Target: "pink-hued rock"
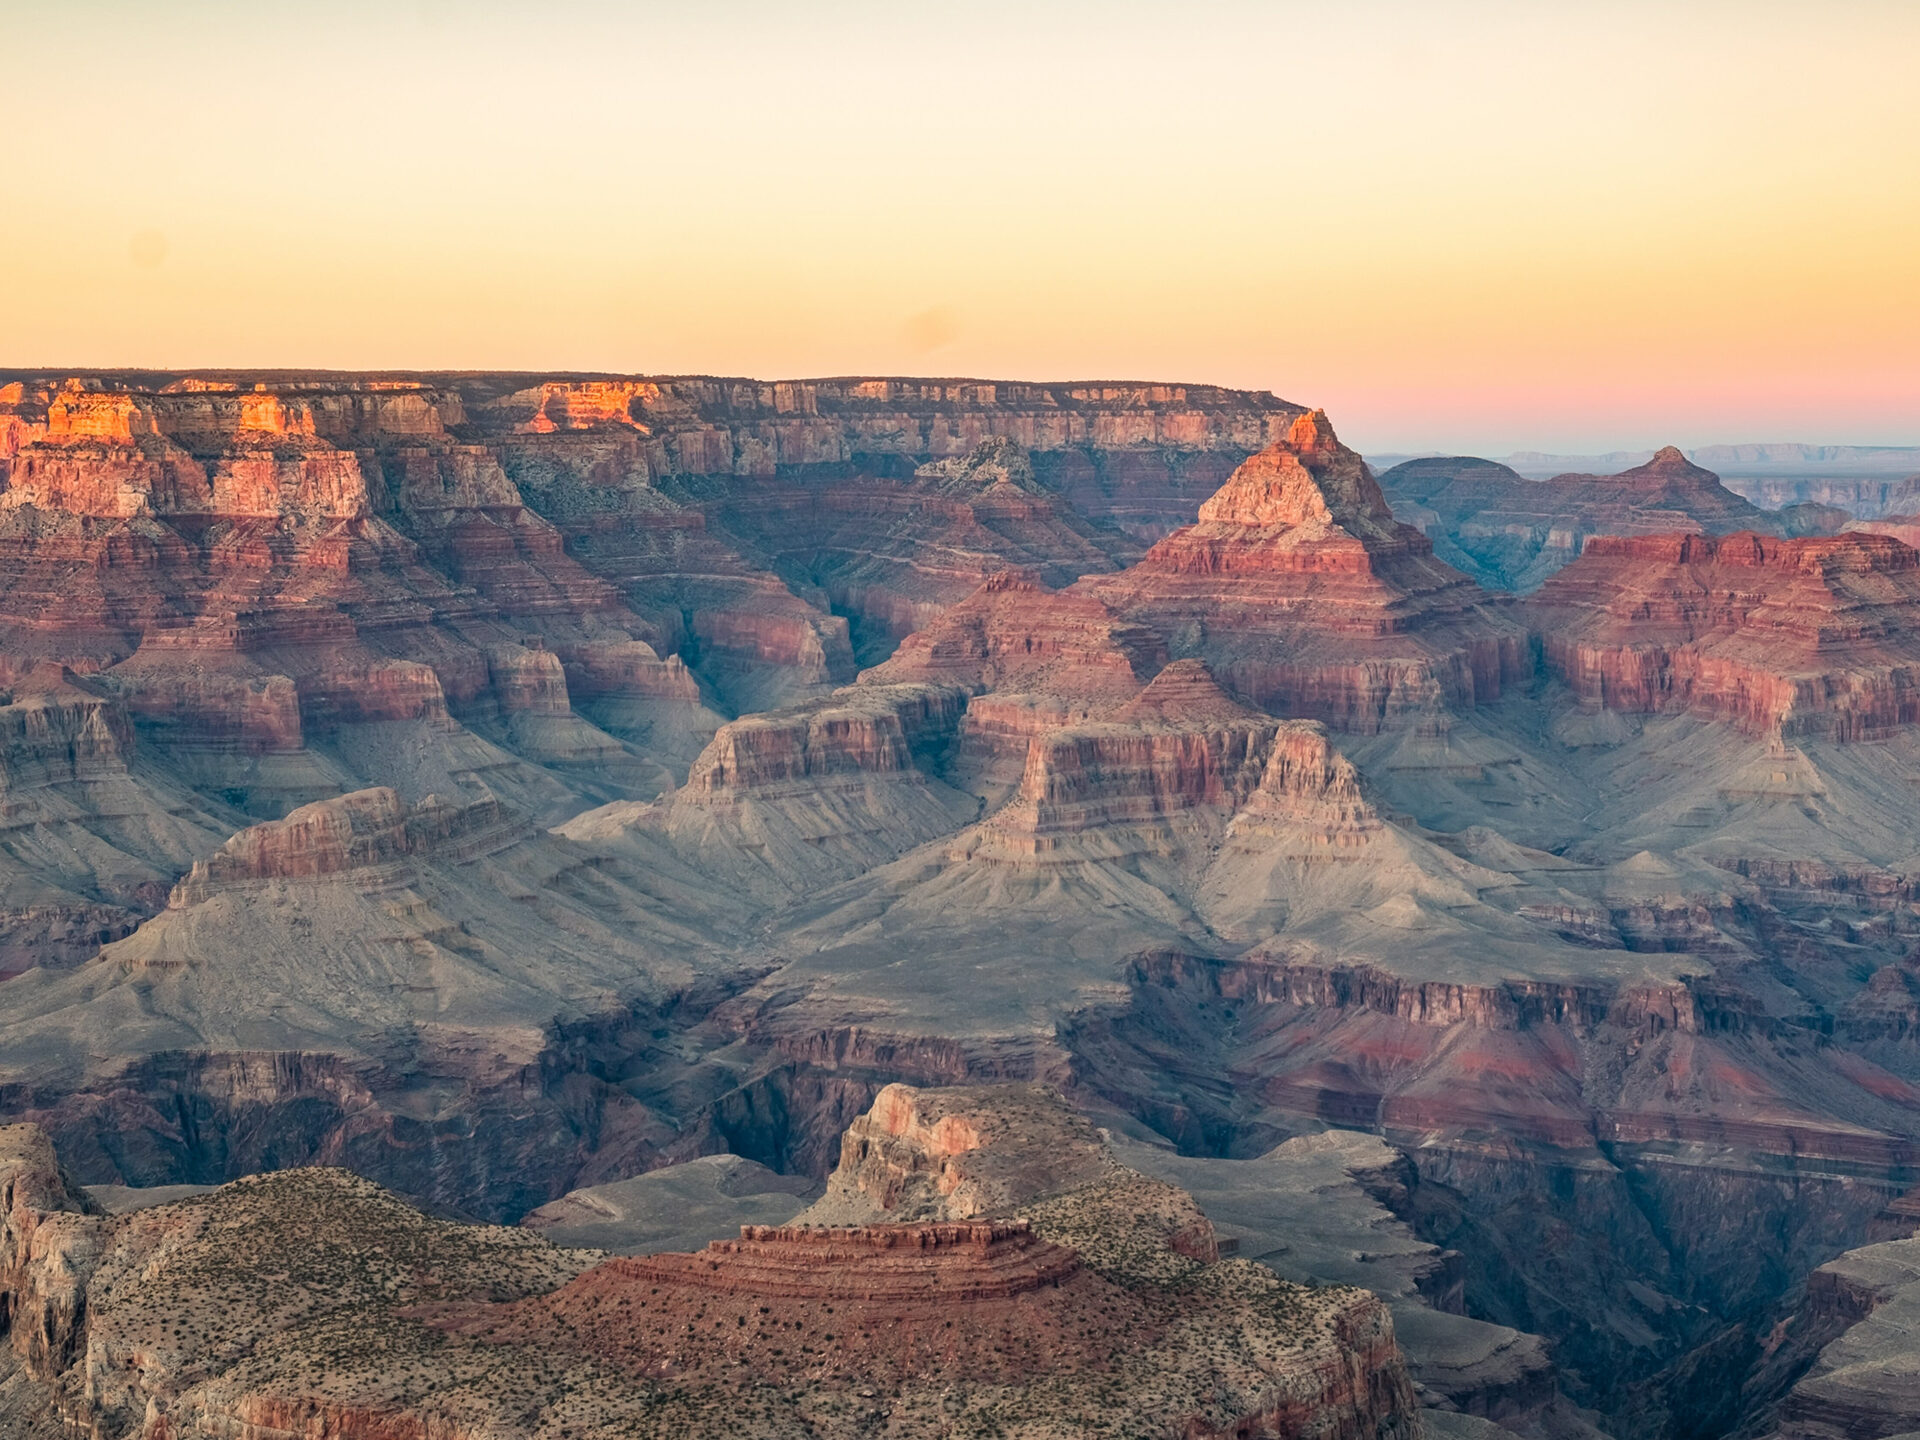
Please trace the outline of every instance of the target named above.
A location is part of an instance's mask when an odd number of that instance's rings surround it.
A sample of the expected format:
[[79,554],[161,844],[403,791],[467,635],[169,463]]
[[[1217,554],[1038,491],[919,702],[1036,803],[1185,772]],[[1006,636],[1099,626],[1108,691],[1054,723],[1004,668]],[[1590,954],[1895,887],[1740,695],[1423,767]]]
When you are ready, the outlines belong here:
[[270,880],[311,880],[394,863],[429,852],[457,853],[461,837],[514,832],[514,825],[495,802],[450,803],[431,796],[417,805],[409,805],[391,788],[378,787],[298,807],[283,818],[244,829],[208,858],[195,862],[190,873],[176,885],[168,905],[177,912],[203,903],[221,890]]
[[1141,694],[1105,721],[1085,721],[1035,735],[1030,743],[1020,787],[1008,805],[994,817],[994,827],[1022,836],[1037,850],[1102,827],[1150,825],[1197,806],[1213,806],[1229,812],[1242,806],[1260,783],[1281,723],[1243,708],[1226,696],[1199,661],[1185,660],[1170,664]]
[[1756,733],[1823,734],[1844,740],[1882,735],[1920,719],[1920,552],[1889,536],[1856,533],[1791,541],[1740,532],[1729,536],[1674,535],[1592,539],[1580,559],[1559,573],[1530,601],[1529,612],[1547,663],[1587,705],[1625,711],[1689,710],[1720,718]]
[[1085,579],[1073,588],[1165,636],[1174,654],[1201,657],[1228,689],[1250,703],[1282,715],[1314,718],[1364,734],[1418,719],[1434,724],[1444,712],[1490,700],[1531,668],[1524,633],[1500,602],[1433,557],[1432,546],[1419,532],[1395,522],[1361,457],[1339,443],[1321,412],[1298,418],[1286,438],[1244,463],[1201,510],[1200,521],[1161,540],[1140,563],[1116,575]]
[[1167,662],[1165,643],[1152,631],[1124,620],[1098,598],[1076,591],[1055,592],[1031,576],[1004,571],[989,578],[971,598],[945,612],[934,626],[906,638],[892,658],[862,676],[870,682],[916,681],[960,685],[974,692],[1036,690],[1065,696],[1097,695],[1118,700],[1129,698]]
[[830,785],[836,779],[906,775],[915,770],[915,750],[942,744],[940,737],[951,734],[965,706],[964,694],[950,687],[899,684],[857,686],[833,700],[743,718],[723,726],[693,766],[680,798],[691,803],[729,801],[757,791]]

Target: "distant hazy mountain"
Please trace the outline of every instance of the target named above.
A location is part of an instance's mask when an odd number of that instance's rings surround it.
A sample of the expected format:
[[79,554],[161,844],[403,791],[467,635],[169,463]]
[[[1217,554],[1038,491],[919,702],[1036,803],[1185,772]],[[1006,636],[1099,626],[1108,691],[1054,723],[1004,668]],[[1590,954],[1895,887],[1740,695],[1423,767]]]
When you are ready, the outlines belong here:
[[[1775,475],[1787,472],[1839,475],[1905,475],[1920,471],[1920,447],[1820,445],[1781,442],[1712,445],[1684,451],[1688,460],[1724,475]],[[1563,473],[1611,473],[1647,462],[1655,452],[1650,449],[1583,455],[1523,451],[1504,456],[1504,463],[1525,476],[1543,478]]]

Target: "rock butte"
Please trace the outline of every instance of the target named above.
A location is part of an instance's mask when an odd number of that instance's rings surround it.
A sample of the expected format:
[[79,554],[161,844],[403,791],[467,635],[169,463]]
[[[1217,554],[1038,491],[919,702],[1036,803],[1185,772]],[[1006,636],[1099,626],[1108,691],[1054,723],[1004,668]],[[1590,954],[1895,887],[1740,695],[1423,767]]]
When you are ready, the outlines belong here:
[[[343,1170],[292,1171],[107,1216],[68,1180],[44,1134],[29,1126],[0,1127],[0,1292],[10,1324],[2,1406],[97,1434],[185,1435],[309,1430],[338,1435],[543,1435],[556,1413],[583,1435],[860,1435],[879,1417],[893,1434],[937,1436],[1004,1414],[1040,1433],[1078,1433],[1110,1416],[1116,1390],[1143,1433],[1200,1436],[1309,1434],[1355,1440],[1418,1435],[1414,1400],[1384,1306],[1361,1290],[1290,1285],[1250,1261],[1196,1261],[1160,1247],[1132,1200],[1176,1191],[1105,1161],[1111,1184],[1039,1198],[1038,1220],[946,1221],[825,1228],[753,1226],[698,1253],[609,1260],[552,1247],[527,1232],[435,1221]],[[1040,1231],[1093,1236],[1085,1257]]]
[[1286,436],[1244,463],[1199,511],[1198,522],[1159,541],[1138,564],[1113,577],[1082,580],[1077,586],[1120,613],[1167,636],[1174,653],[1202,657],[1226,686],[1250,704],[1366,732],[1494,699],[1527,670],[1525,632],[1503,604],[1436,559],[1427,537],[1395,521],[1376,482],[1358,455],[1341,445],[1322,412],[1300,416]]

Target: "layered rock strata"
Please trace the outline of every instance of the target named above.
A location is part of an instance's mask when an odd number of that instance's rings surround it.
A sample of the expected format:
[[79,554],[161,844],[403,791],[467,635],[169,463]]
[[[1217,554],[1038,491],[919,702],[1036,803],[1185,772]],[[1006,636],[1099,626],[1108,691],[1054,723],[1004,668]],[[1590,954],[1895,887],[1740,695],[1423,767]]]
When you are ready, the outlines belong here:
[[930,776],[950,748],[967,699],[952,686],[900,684],[852,686],[820,701],[742,718],[722,726],[691,768],[685,785],[653,803],[620,802],[577,816],[559,832],[579,844],[648,864],[671,857],[709,877],[721,898],[751,909],[773,907],[863,873],[976,817],[978,803]]
[[738,1239],[714,1241],[698,1254],[660,1255],[617,1264],[615,1273],[630,1283],[677,1285],[716,1294],[793,1300],[955,1304],[1005,1300],[1068,1281],[1081,1267],[1074,1251],[1039,1240],[1025,1221],[996,1222],[843,1226],[742,1225]]
[[1911,1344],[1916,1307],[1920,1307],[1920,1243],[1906,1238],[1852,1250],[1815,1270],[1808,1280],[1805,1300],[1788,1348],[1811,1354],[1811,1365],[1778,1405],[1775,1434],[1793,1440],[1871,1440],[1920,1431],[1920,1360]]
[[1844,741],[1885,734],[1920,717],[1920,647],[1912,637],[1920,605],[1920,553],[1890,537],[1859,534],[1787,541],[1746,533],[1722,537],[1678,536],[1593,540],[1580,560],[1542,588],[1530,608],[1546,662],[1588,706],[1627,711],[1694,710],[1762,734],[1823,735]]
[[[622,606],[616,592],[565,555],[559,531],[528,509],[488,448],[460,442],[446,427],[465,422],[458,396],[426,386],[351,381],[242,390],[221,382],[120,390],[93,380],[23,395],[16,412],[43,415],[16,436],[0,520],[0,567],[14,600],[4,641],[15,665],[48,658],[105,681],[196,786],[262,811],[341,787],[325,765],[286,760],[345,726],[422,720],[435,724],[525,712],[507,657],[515,648],[545,648],[560,658],[651,637],[651,627]],[[552,714],[501,729],[539,762],[620,761],[618,742]]]
[[1174,655],[1203,657],[1221,682],[1247,702],[1280,714],[1318,719],[1362,733],[1435,718],[1447,711],[1490,701],[1529,670],[1523,631],[1502,606],[1433,555],[1433,546],[1419,531],[1397,523],[1361,457],[1339,443],[1321,412],[1298,419],[1286,437],[1244,464],[1200,510],[1199,522],[1156,544],[1140,563],[1116,576],[1085,580],[1076,587],[1166,637]]
[[771,556],[776,569],[820,587],[854,627],[858,658],[870,661],[888,654],[902,638],[935,622],[945,609],[971,595],[988,576],[1010,570],[1031,574],[1056,587],[1088,574],[1113,570],[1137,557],[1140,548],[1113,529],[1095,526],[1038,483],[1028,454],[1008,439],[986,441],[969,455],[922,465],[904,480],[867,476],[822,486],[794,486],[781,495],[760,495],[719,508],[719,522],[754,552]]
[[[700,1253],[611,1261],[542,1300],[449,1314],[442,1325],[498,1343],[542,1337],[583,1349],[626,1373],[674,1375],[710,1385],[747,1371],[800,1394],[809,1411],[831,1413],[825,1397],[854,1384],[893,1428],[909,1435],[998,1412],[1016,1430],[1053,1434],[1101,1423],[1103,1387],[1123,1387],[1131,1423],[1187,1435],[1400,1433],[1413,1425],[1411,1398],[1382,1307],[1359,1292],[1288,1287],[1259,1267],[1171,1249],[1167,1213],[1205,1223],[1183,1194],[1116,1166],[1093,1131],[1045,1092],[936,1094],[891,1087],[850,1136],[826,1200],[802,1221],[873,1197],[875,1136],[887,1136],[896,1158],[910,1158],[923,1136],[989,1181],[956,1203],[1020,1204],[1023,1217],[895,1219],[885,1215],[854,1225],[751,1226]],[[1052,1140],[1063,1169],[1047,1174],[1032,1149]],[[1230,1353],[1207,1345],[1204,1335],[1237,1334]]]

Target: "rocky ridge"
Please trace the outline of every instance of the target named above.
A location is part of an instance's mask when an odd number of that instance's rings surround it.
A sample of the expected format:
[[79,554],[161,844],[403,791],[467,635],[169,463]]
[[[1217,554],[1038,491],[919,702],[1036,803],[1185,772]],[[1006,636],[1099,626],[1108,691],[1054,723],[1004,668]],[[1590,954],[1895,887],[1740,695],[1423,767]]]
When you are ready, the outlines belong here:
[[1920,600],[1920,553],[1890,537],[1857,534],[1785,542],[1745,533],[1719,537],[1595,538],[1579,561],[1544,586],[1532,602],[1546,662],[1589,705],[1624,710],[1696,709],[1764,734],[1826,733],[1843,740],[1888,733],[1920,716],[1911,694],[1919,652],[1910,636]]
[[1644,463],[1615,475],[1562,474],[1546,480],[1528,480],[1503,464],[1471,457],[1439,457],[1403,462],[1380,475],[1380,484],[1397,517],[1427,533],[1440,557],[1485,585],[1525,593],[1538,588],[1548,577],[1579,556],[1590,537],[1685,533],[1726,534],[1740,529],[1781,536],[1815,533],[1806,526],[1837,529],[1846,516],[1809,511],[1789,515],[1763,511],[1725,486],[1716,475],[1669,446]]

